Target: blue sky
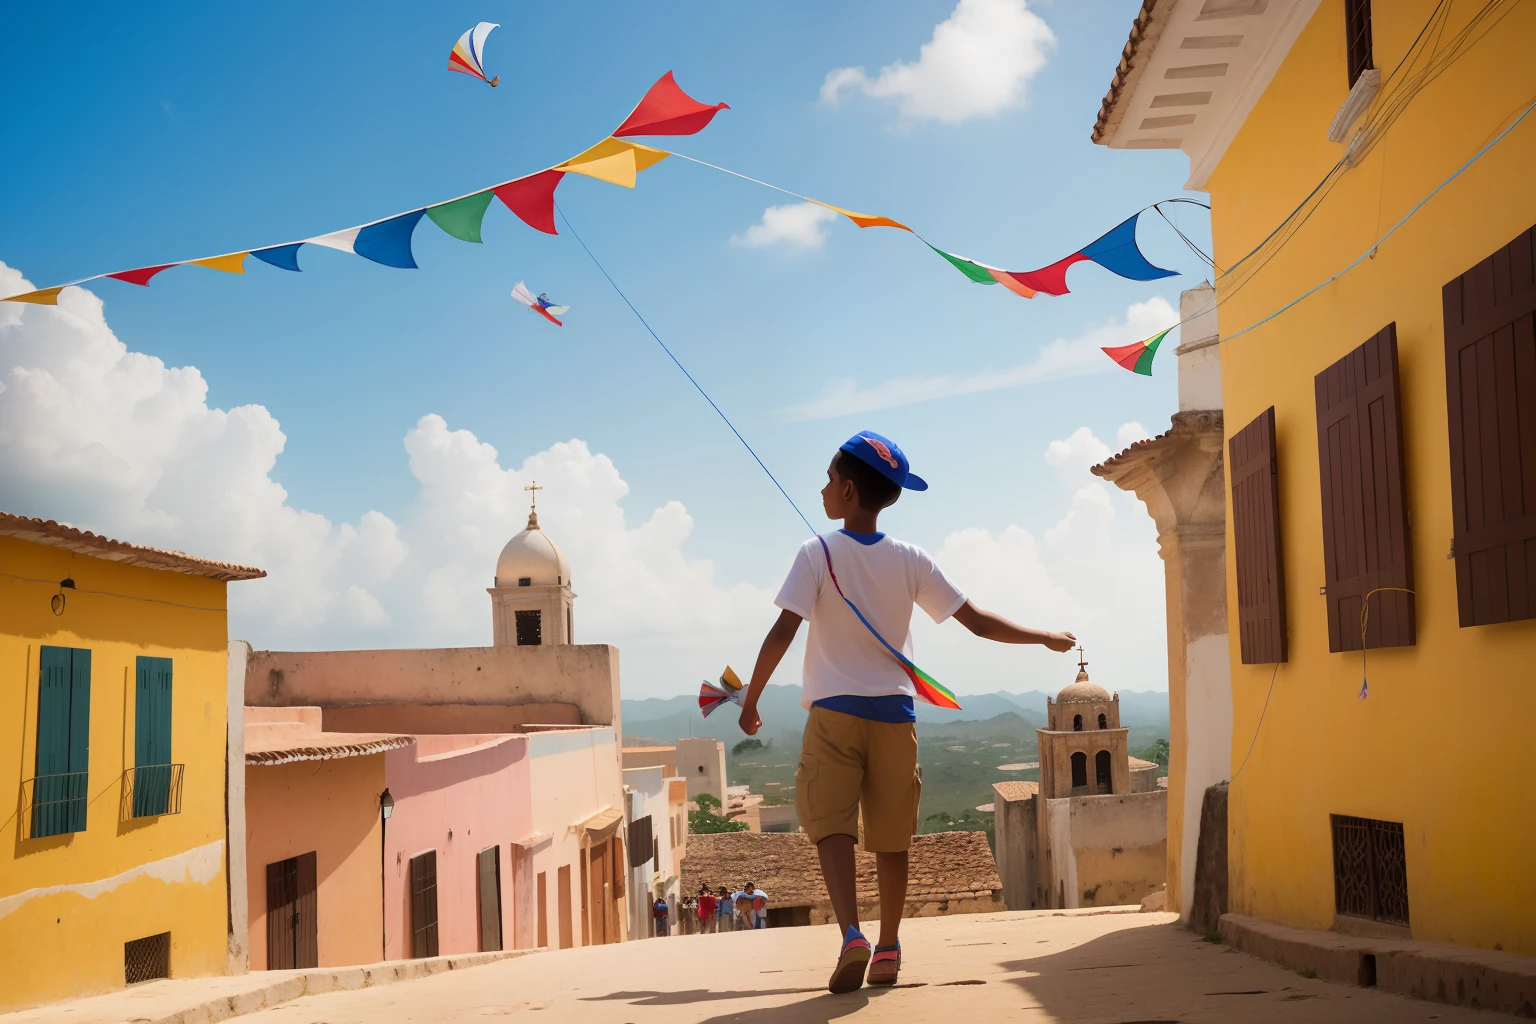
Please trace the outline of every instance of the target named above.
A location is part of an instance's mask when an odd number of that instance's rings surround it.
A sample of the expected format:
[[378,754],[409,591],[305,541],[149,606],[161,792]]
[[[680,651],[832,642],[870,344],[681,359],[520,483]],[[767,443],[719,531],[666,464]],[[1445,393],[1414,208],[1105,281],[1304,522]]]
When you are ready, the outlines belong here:
[[[697,99],[732,104],[699,136],[656,142],[837,204],[901,219],[947,250],[1019,270],[1054,262],[1151,201],[1178,195],[1188,167],[1181,153],[1110,151],[1089,143],[1092,124],[1138,3],[1031,3],[1054,37],[1043,66],[1001,110],[953,119],[903,117],[899,102],[848,90],[833,104],[818,95],[829,71],[913,61],[956,7],[951,0],[838,4],[526,5],[482,3],[44,6],[12,11],[0,47],[0,89],[8,98],[8,151],[0,161],[0,260],[39,287],[91,274],[309,237],[454,196],[557,162],[603,137],[666,69]],[[286,505],[344,525],[372,510],[405,520],[426,501],[401,440],[428,413],[496,448],[504,468],[575,437],[611,459],[629,490],[618,501],[633,526],[674,500],[692,517],[681,555],[710,565],[719,585],[774,589],[804,529],[749,458],[643,331],[570,236],[539,235],[493,204],[481,246],[455,241],[424,222],[414,237],[419,271],[395,271],[343,253],[306,247],[301,275],[251,263],[243,278],[189,267],[162,274],[149,289],[97,281],[106,323],[127,348],[202,373],[210,409],[263,406],[287,438],[268,476],[286,490]],[[1049,532],[1090,477],[1052,470],[1043,453],[1084,426],[1112,449],[1123,423],[1162,428],[1176,405],[1171,338],[1150,380],[1105,364],[1102,372],[808,420],[803,409],[849,378],[858,392],[903,377],[909,396],[1031,364],[1048,344],[1126,322],[1127,308],[1196,284],[1202,266],[1158,219],[1144,219],[1140,241],[1151,259],[1189,275],[1148,284],[1124,281],[1089,265],[1071,271],[1072,295],[1028,300],[970,283],[907,234],[829,223],[820,247],[732,244],[784,196],[682,161],[664,160],[631,191],[568,175],[558,201],[605,266],[810,513],[829,453],[853,431],[867,427],[896,438],[934,488],[887,513],[888,529],[937,551],[957,530]],[[3,508],[129,532],[146,518],[79,501],[79,490],[34,473],[27,484],[0,484]],[[635,663],[642,696],[688,686],[708,669],[677,641]],[[478,20],[501,21],[485,52],[497,89],[445,70],[452,41]],[[1164,688],[1163,650],[1138,650],[1105,627],[1093,641],[1127,671],[1121,688]],[[344,628],[296,633],[235,616],[258,646],[357,643]],[[563,330],[541,322],[507,297],[518,278],[572,307]],[[457,636],[405,631],[399,614],[369,642],[457,642]],[[989,669],[957,689],[1027,689],[1048,680],[993,678]],[[1209,238],[1203,212],[1186,205],[1175,216],[1196,239]],[[0,374],[19,360],[17,334],[0,327]],[[1158,628],[1137,635],[1160,637],[1161,593],[1145,603]],[[1117,523],[1131,530],[1135,505],[1115,504]]]

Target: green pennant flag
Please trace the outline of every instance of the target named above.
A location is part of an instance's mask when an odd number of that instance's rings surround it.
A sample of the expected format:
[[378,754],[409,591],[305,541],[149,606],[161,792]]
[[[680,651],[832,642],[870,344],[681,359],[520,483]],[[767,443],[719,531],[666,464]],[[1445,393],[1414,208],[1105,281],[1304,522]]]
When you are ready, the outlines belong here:
[[954,266],[971,281],[988,285],[997,283],[993,274],[987,269],[969,260],[948,253],[938,249],[930,244],[931,249],[943,257]]
[[450,235],[461,240],[476,243],[482,242],[481,225],[486,210],[494,197],[493,190],[487,190],[454,201],[427,208],[426,212],[433,222]]

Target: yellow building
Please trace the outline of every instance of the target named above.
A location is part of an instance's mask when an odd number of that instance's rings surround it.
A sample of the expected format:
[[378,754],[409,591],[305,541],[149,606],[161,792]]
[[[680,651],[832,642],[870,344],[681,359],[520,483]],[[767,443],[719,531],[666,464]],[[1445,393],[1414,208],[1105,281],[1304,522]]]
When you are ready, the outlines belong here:
[[1231,627],[1232,755],[1228,816],[1230,910],[1282,924],[1536,954],[1536,806],[1526,738],[1536,720],[1536,306],[1536,111],[1525,116],[1536,97],[1536,4],[1483,0],[1145,0],[1095,127],[1094,140],[1115,148],[1180,149],[1190,157],[1190,187],[1210,192],[1227,454],[1227,602]]
[[[152,977],[210,975],[244,968],[232,942],[226,832],[230,692],[227,665],[226,582],[265,576],[262,571],[111,540],[46,521],[0,514],[0,791],[16,797],[0,825],[0,1011],[116,989]],[[234,688],[236,702],[243,700],[243,677]]]

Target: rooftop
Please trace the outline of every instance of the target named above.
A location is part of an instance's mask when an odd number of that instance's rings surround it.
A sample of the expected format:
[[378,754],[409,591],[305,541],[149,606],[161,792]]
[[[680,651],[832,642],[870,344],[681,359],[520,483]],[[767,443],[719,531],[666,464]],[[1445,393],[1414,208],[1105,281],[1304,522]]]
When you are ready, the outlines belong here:
[[[819,905],[829,900],[821,876],[817,851],[803,833],[727,833],[689,836],[681,886],[683,893],[696,893],[701,885],[736,887],[750,879],[768,894],[771,906]],[[908,901],[932,901],[990,893],[1001,888],[994,860],[984,832],[941,832],[914,837],[910,853]],[[874,901],[877,897],[874,854],[856,850],[857,887],[860,901]]]
[[283,724],[250,723],[245,726],[245,761],[247,765],[273,765],[304,761],[327,760],[374,754],[413,744],[416,738],[407,735],[376,733],[349,733],[312,731],[302,727]]
[[1039,793],[1039,786],[1038,782],[1020,781],[1006,781],[992,784],[997,799],[1007,802],[1027,800],[1033,797]]
[[1182,150],[1190,159],[1189,189],[1203,189],[1210,174],[1317,6],[1316,0],[1142,0],[1092,130],[1092,141],[1114,148]]
[[261,569],[200,558],[184,553],[135,544],[109,538],[50,520],[31,518],[0,512],[0,536],[7,536],[115,562],[146,568],[198,576],[225,581],[235,581],[262,578],[267,574]]

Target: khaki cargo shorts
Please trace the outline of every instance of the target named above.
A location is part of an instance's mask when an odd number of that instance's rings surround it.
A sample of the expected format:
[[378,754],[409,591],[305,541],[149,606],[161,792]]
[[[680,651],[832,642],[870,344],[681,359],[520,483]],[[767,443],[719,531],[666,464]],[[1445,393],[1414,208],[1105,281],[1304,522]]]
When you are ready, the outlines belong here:
[[796,778],[796,809],[805,832],[812,844],[837,833],[858,837],[861,812],[863,820],[863,848],[869,852],[890,853],[907,851],[917,830],[921,783],[915,724],[877,722],[812,706],[804,735]]

